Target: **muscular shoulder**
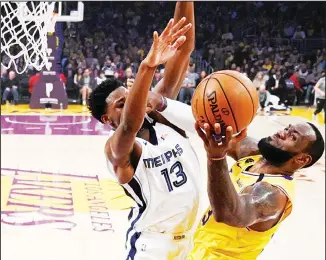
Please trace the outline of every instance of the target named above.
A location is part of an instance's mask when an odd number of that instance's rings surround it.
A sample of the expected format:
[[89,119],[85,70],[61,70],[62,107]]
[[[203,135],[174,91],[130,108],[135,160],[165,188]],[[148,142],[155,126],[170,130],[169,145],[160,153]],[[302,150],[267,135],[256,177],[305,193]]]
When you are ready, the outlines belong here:
[[266,182],[259,182],[254,184],[251,191],[252,202],[256,209],[258,219],[266,220],[276,218],[278,218],[283,211],[286,205],[287,201],[287,196],[277,187],[270,184]]

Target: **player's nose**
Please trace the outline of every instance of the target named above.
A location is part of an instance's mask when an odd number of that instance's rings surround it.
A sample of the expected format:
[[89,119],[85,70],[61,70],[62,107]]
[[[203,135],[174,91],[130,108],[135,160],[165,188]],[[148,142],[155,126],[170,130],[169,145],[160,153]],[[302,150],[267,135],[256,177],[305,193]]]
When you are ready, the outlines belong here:
[[285,132],[283,131],[278,131],[276,135],[279,139],[285,140],[286,136]]

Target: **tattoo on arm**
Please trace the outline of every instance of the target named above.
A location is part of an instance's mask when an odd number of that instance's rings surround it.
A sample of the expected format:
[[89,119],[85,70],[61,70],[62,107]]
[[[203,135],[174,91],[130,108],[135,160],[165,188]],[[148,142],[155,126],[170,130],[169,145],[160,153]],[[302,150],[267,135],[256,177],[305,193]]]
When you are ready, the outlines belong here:
[[270,226],[275,225],[279,220],[285,208],[287,200],[287,196],[278,188],[273,186],[268,183],[264,182],[260,182],[255,184],[254,184],[250,192],[246,193],[240,195],[242,208],[242,213],[239,218],[235,225],[241,227],[247,227],[268,221],[271,221]]
[[268,183],[264,182],[259,182],[253,186],[252,194],[251,195],[252,199],[251,203],[252,203],[255,209],[256,214],[256,218],[255,222],[262,221],[266,221],[272,219],[277,219],[282,211],[284,210],[285,204],[287,200],[286,195],[278,188],[273,186]]
[[275,220],[275,224],[277,222],[286,205],[287,199],[286,195],[277,188],[265,182],[260,182],[248,188],[248,191],[242,194],[238,194],[232,182],[228,172],[228,166],[226,160],[214,161],[208,160],[208,195],[214,218],[217,222],[221,222],[231,226],[240,227],[248,227],[252,225],[270,220]]

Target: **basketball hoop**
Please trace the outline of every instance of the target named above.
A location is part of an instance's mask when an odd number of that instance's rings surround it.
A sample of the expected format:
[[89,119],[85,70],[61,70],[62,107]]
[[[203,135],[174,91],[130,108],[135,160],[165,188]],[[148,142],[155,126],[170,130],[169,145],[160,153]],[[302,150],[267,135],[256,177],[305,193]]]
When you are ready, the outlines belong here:
[[78,11],[76,16],[65,16],[61,15],[61,2],[58,2],[60,7],[59,10],[59,15],[53,13],[55,2],[36,2],[32,1],[26,2],[7,2],[1,2],[1,65],[8,69],[13,66],[18,74],[24,73],[29,66],[31,66],[39,71],[45,66],[49,70],[48,48],[47,35],[55,33],[55,26],[56,22],[62,22],[66,21],[73,22],[78,22],[83,20],[83,5],[80,1],[78,4]]
[[[54,15],[53,17],[54,2],[34,2],[1,2],[1,65],[6,68],[10,68],[13,64],[17,74],[22,74],[29,66],[33,66],[36,70],[40,70],[48,63],[47,52],[47,36],[48,30],[54,31],[55,21]],[[20,63],[23,58],[23,64]],[[5,63],[2,61],[8,61]]]

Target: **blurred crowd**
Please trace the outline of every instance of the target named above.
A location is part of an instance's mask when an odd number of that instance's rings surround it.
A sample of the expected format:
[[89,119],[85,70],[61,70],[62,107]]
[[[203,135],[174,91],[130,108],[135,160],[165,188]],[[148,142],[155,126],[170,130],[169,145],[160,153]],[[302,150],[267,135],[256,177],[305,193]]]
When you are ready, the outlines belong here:
[[[305,104],[309,105],[313,104],[315,95],[314,87],[325,69],[326,49],[316,48],[307,52],[302,46],[302,41],[311,38],[322,39],[325,35],[325,27],[323,16],[323,3],[302,2],[298,3],[284,2],[196,2],[196,50],[190,63],[188,71],[178,98],[181,102],[189,103],[195,88],[198,84],[207,74],[217,70],[228,69],[236,70],[247,75],[254,83],[263,101],[267,99],[267,95],[277,96],[279,104]],[[81,103],[86,104],[87,97],[91,91],[107,77],[116,77],[123,81],[126,86],[131,86],[140,62],[151,46],[151,35],[154,30],[161,31],[173,13],[175,2],[85,2],[85,14],[83,22],[67,24],[65,30],[65,41],[62,60],[62,72],[65,76],[67,93],[76,97]],[[18,102],[17,88],[10,87],[20,85],[17,79],[12,83],[13,75],[2,69],[1,73],[2,87],[2,101],[8,100],[9,93],[14,101]],[[155,73],[152,87],[161,79],[164,73],[164,67],[160,67]],[[30,67],[22,77],[29,77],[24,83],[28,85],[28,81],[34,73]],[[202,66],[204,59],[206,66]],[[262,106],[267,102],[261,102]]]

